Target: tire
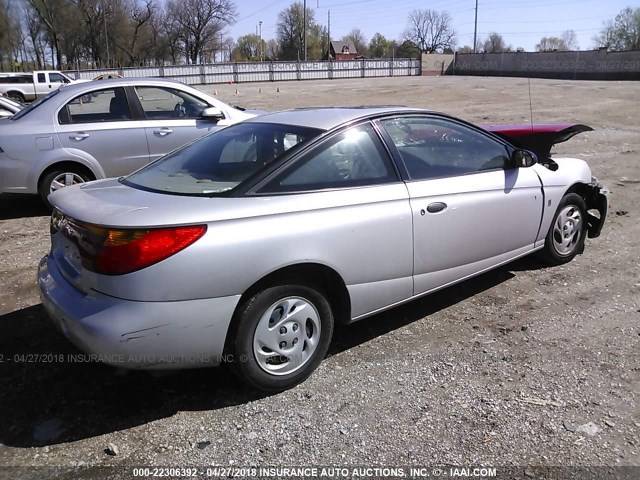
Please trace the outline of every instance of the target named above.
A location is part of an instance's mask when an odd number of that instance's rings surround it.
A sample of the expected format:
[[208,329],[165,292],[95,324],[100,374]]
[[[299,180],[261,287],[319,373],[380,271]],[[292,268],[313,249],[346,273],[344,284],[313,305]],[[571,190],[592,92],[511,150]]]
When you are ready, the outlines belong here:
[[[290,388],[302,382],[315,370],[327,353],[333,333],[334,321],[332,310],[324,295],[314,288],[308,286],[283,284],[270,287],[258,292],[241,305],[234,317],[233,326],[227,341],[227,361],[236,375],[245,383],[254,388],[269,392],[279,392]],[[285,317],[287,311],[290,315]]]
[[579,253],[583,252],[587,229],[587,211],[585,202],[582,197],[575,193],[568,193],[561,200],[546,237],[544,248],[540,251],[540,255],[543,260],[552,265],[558,265],[568,263]]
[[53,208],[48,199],[49,194],[60,188],[93,180],[92,176],[84,169],[81,167],[70,166],[65,168],[56,168],[45,173],[41,178],[38,185],[38,193],[42,201],[49,208]]
[[19,92],[9,92],[5,95],[10,99],[21,104],[25,104],[25,98],[23,94]]

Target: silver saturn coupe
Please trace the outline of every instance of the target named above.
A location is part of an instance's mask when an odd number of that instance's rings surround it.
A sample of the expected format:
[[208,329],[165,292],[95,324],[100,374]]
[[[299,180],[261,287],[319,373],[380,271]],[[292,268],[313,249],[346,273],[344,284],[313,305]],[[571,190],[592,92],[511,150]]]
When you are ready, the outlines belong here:
[[318,366],[328,349],[335,323],[357,321],[535,252],[554,264],[566,263],[583,251],[586,236],[598,237],[608,208],[608,191],[596,181],[584,160],[550,157],[551,145],[591,128],[579,125],[493,126],[487,130],[437,112],[399,107],[296,109],[257,117],[223,129],[194,142],[125,177],[97,181],[63,189],[52,194],[51,251],[40,263],[38,277],[43,304],[56,325],[82,350],[111,365],[134,368],[184,368],[228,363],[244,382],[259,389],[278,392],[302,381]]
[[59,188],[92,180],[125,175],[185,144],[223,127],[252,117],[257,114],[230,106],[196,89],[178,82],[160,79],[145,78],[141,79],[114,79],[68,85],[30,104],[0,124],[0,193],[15,193],[38,194],[45,203],[49,194]]

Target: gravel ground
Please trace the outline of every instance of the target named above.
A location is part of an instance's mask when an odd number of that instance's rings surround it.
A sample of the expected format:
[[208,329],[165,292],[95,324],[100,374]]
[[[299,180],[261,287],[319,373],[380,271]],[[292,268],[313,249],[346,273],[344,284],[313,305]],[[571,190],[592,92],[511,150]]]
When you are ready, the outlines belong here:
[[[531,95],[534,122],[582,122],[596,129],[557,147],[557,152],[587,159],[595,175],[612,189],[613,203],[601,238],[588,241],[585,253],[563,267],[544,268],[527,258],[402,307],[337,330],[329,356],[307,382],[287,392],[268,397],[244,388],[223,368],[155,375],[114,369],[100,364],[68,361],[79,352],[54,330],[41,307],[34,278],[37,261],[49,249],[47,212],[32,198],[0,194],[0,468],[0,478],[21,478],[29,469],[6,469],[10,466],[77,466],[306,465],[478,465],[534,467],[555,465],[640,467],[640,222],[638,206],[640,191],[640,83],[531,80]],[[528,122],[530,118],[527,79],[406,77],[397,78],[206,86],[201,88],[230,103],[268,110],[317,105],[402,104],[440,109],[478,123]],[[104,478],[106,470],[85,470],[83,477]],[[526,477],[541,478],[535,470],[527,470]]]

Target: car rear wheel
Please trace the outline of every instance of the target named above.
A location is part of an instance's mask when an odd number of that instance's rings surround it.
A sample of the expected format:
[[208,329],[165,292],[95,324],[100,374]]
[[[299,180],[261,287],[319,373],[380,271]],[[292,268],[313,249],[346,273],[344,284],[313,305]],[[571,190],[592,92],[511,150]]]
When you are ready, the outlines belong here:
[[79,167],[66,167],[54,169],[46,173],[40,180],[38,191],[40,197],[45,204],[51,209],[51,205],[48,200],[48,196],[55,191],[65,187],[82,183],[92,180],[92,176],[85,170]]
[[10,99],[21,104],[25,104],[25,97],[19,92],[9,92],[5,95]]
[[275,392],[288,389],[304,381],[318,366],[326,354],[333,334],[334,319],[330,305],[323,294],[315,288],[299,285],[277,285],[260,291],[247,300],[238,310],[229,341],[229,362],[234,372],[242,381],[255,388],[266,391]]
[[582,197],[575,193],[569,193],[563,197],[559,205],[545,240],[545,245],[541,252],[542,258],[549,263],[557,265],[566,263],[570,261],[579,253],[583,250],[587,231],[586,228],[586,205]]

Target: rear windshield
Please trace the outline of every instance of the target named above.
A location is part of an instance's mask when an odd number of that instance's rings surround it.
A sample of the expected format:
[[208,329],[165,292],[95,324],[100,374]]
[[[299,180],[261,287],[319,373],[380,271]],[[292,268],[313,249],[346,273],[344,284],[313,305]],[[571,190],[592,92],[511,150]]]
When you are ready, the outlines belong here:
[[292,148],[300,145],[319,135],[322,131],[317,129],[277,124],[251,122],[233,125],[213,133],[173,152],[126,177],[123,182],[131,186],[168,193],[194,195],[206,195],[219,194],[231,190]]

